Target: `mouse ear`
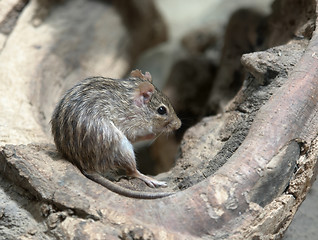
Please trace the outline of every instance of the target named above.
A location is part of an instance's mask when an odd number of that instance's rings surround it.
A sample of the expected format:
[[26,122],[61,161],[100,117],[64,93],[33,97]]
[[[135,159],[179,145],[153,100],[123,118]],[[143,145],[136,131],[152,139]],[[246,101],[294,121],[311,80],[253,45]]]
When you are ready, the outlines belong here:
[[140,106],[148,104],[151,99],[152,96],[155,90],[154,86],[151,83],[147,82],[141,82],[136,90],[134,99],[137,106]]
[[150,81],[148,82],[152,83],[152,77],[150,73],[148,72],[146,72],[144,76],[144,79]]
[[145,73],[145,75],[143,74],[142,73],[139,69],[135,69],[137,70],[133,70],[130,74],[130,77],[134,77],[149,81],[151,84],[152,82],[152,77],[150,73],[148,72]]
[[142,73],[139,69],[138,69],[131,71],[130,76],[130,77],[134,77],[143,79],[144,77]]

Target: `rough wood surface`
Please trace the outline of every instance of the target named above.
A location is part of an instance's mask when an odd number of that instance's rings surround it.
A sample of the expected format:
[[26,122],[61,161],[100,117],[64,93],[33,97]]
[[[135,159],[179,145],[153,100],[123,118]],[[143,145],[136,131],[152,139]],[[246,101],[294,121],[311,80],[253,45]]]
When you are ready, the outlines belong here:
[[[186,132],[181,145],[181,155],[173,169],[156,177],[167,181],[170,189],[176,191],[175,195],[155,200],[137,200],[118,195],[85,178],[78,169],[60,157],[46,135],[48,117],[60,92],[89,71],[101,74],[117,69],[119,74],[124,74],[129,67],[130,57],[135,55],[129,49],[130,44],[123,44],[123,53],[119,55],[111,50],[129,36],[112,5],[96,2],[71,0],[55,5],[49,6],[50,14],[40,17],[34,13],[43,6],[36,1],[30,1],[22,13],[0,54],[1,106],[0,138],[1,142],[0,165],[1,178],[0,185],[0,211],[1,233],[9,239],[21,238],[28,239],[199,239],[275,239],[281,237],[317,175],[317,130],[318,70],[318,31],[314,32],[311,39],[296,39],[283,46],[275,47],[266,51],[244,55],[241,61],[251,74],[245,81],[241,90],[228,106],[225,113],[206,118]],[[91,32],[93,28],[106,22],[118,28],[117,35],[110,37],[105,26],[105,32]],[[121,179],[118,184],[143,190],[148,189],[137,180]],[[94,35],[91,45],[79,38],[65,37],[67,31],[88,37]],[[88,9],[98,11],[84,20],[77,15]],[[110,48],[95,47],[94,41],[111,42]],[[75,28],[65,16],[75,19],[80,27]],[[78,12],[67,12],[73,7],[82,4]],[[34,95],[30,93],[32,88],[40,91]],[[44,38],[38,46],[39,36]],[[46,97],[53,102],[45,103]],[[30,85],[43,87],[31,88]],[[22,49],[26,54],[20,55]],[[109,60],[115,65],[107,64]],[[22,36],[26,39],[21,43]]]

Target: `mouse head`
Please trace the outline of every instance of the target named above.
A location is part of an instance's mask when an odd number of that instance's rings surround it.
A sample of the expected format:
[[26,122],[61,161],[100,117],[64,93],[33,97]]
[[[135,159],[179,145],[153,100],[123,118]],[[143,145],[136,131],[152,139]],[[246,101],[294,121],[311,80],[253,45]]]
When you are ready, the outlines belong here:
[[151,74],[147,72],[144,76],[139,70],[132,71],[133,76],[143,80],[138,83],[138,86],[135,90],[134,103],[141,109],[143,109],[146,115],[144,116],[145,122],[145,126],[151,124],[151,132],[148,133],[158,134],[162,132],[170,132],[178,129],[181,125],[181,121],[177,116],[170,102],[167,97],[152,84]]

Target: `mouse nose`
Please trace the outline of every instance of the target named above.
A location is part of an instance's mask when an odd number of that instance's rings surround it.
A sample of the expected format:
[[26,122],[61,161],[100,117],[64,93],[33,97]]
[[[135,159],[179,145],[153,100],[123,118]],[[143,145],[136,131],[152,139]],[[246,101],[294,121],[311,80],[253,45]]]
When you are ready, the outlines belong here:
[[175,130],[179,129],[181,127],[181,123],[182,124],[180,119],[178,117],[177,119],[173,121],[172,125],[172,129]]

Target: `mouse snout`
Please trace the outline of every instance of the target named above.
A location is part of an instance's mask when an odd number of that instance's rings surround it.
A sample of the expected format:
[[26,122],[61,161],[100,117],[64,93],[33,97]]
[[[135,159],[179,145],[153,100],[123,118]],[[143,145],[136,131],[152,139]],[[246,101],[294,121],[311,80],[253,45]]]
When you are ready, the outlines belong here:
[[174,131],[180,128],[181,126],[181,122],[179,118],[175,118],[171,119],[172,120],[166,122],[163,127],[164,127],[165,131],[167,132]]
[[171,122],[171,126],[172,130],[176,130],[180,128],[181,126],[181,120],[178,118],[177,118]]

